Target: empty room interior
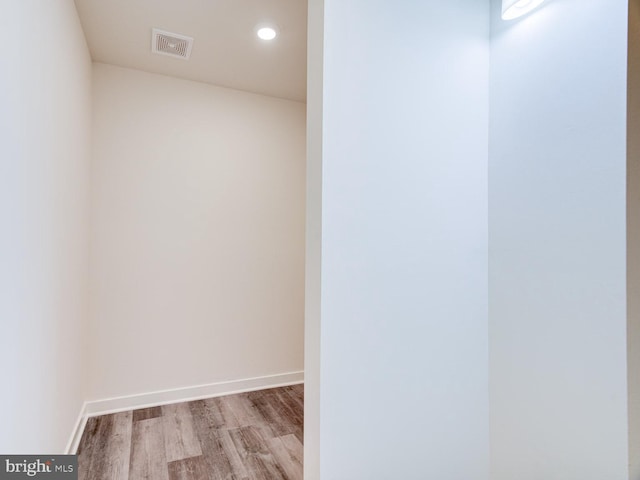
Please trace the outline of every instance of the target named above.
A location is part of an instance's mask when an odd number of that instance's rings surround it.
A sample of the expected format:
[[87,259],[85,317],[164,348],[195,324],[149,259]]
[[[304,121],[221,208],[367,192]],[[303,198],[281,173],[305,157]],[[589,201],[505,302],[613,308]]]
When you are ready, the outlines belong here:
[[30,478],[68,461],[70,479],[108,480],[640,480],[640,0],[0,0],[0,181],[0,478]]

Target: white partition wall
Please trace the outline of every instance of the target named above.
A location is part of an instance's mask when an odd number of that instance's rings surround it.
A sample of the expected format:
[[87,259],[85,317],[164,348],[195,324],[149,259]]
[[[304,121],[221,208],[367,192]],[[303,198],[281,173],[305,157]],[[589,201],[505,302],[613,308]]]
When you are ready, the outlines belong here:
[[0,374],[2,381],[0,400],[0,453],[5,454],[64,453],[85,399],[86,353],[86,324],[88,313],[88,255],[89,179],[91,127],[91,61],[73,0],[22,0],[0,2],[0,41],[6,47],[0,66]]
[[492,24],[489,181],[490,379],[492,480],[622,480],[627,478],[625,222],[626,46],[627,2],[606,0],[554,0],[518,22],[500,21],[500,1],[493,1]]
[[640,0],[630,0],[629,19],[628,91],[627,158],[627,289],[628,321],[627,338],[628,352],[629,430],[629,448],[630,480],[640,480],[640,137],[638,133],[640,129]]
[[323,111],[322,107],[323,91],[323,52],[324,4],[323,0],[310,0],[308,7],[308,40],[307,135],[306,203],[305,295],[304,365],[305,377],[304,420],[304,479],[319,479],[320,463],[320,348],[321,341],[320,318],[321,285],[322,213],[322,134]]
[[[626,207],[627,126],[633,138],[633,121],[627,125],[627,1],[615,0],[548,0],[531,14],[510,22],[501,19],[502,1],[311,1],[310,43],[309,144],[307,279],[307,385],[306,480],[436,479],[441,480],[638,480],[637,453],[628,450],[639,443],[638,415],[628,415],[628,401],[637,406],[636,319],[634,245],[627,250],[627,220],[630,243],[636,239],[636,206]],[[629,203],[637,198],[635,174],[629,177]],[[635,169],[634,142],[630,141],[630,166]]]
[[[307,467],[305,480],[413,479],[484,480],[488,474],[487,279],[488,3],[471,0],[457,0],[442,2],[324,0],[323,108],[312,111],[310,140],[322,130],[322,141],[313,145],[309,162],[322,162],[321,169],[312,164],[308,170],[322,176],[321,300],[319,334],[319,372],[308,372],[306,396],[319,397],[320,474]],[[317,191],[307,213],[317,216]],[[307,460],[318,454],[310,449],[311,434],[307,436]],[[323,121],[314,123],[314,115],[323,114]],[[316,96],[321,92],[310,92],[310,107]],[[307,369],[314,361],[307,354]],[[309,253],[318,258],[318,248]]]

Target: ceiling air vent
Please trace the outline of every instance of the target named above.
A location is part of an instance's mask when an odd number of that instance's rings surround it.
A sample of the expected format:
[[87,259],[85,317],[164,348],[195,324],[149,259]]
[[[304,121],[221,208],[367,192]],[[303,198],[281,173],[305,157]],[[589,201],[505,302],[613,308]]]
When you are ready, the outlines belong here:
[[191,53],[193,42],[193,38],[182,35],[164,31],[154,28],[152,31],[152,52],[158,54],[170,56],[176,58],[180,58],[185,60],[189,59]]

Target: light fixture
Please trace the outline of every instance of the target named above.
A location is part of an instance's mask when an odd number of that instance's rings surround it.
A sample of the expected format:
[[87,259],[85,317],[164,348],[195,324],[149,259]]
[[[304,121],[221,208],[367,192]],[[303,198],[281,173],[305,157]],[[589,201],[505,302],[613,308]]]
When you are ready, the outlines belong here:
[[256,33],[258,37],[263,40],[268,41],[275,39],[277,35],[277,32],[275,28],[267,26],[263,26],[258,28]]
[[545,0],[502,0],[502,20],[509,20],[517,18],[528,13],[543,3]]

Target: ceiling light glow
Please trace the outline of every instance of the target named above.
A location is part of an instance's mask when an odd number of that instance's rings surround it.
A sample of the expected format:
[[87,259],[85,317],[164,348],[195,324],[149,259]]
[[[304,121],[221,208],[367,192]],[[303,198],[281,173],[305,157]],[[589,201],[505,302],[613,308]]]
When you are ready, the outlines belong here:
[[502,0],[502,20],[511,20],[527,14],[536,8],[544,2],[544,0]]
[[257,30],[257,35],[260,39],[269,41],[275,39],[277,35],[277,31],[274,28],[270,27],[262,27]]

